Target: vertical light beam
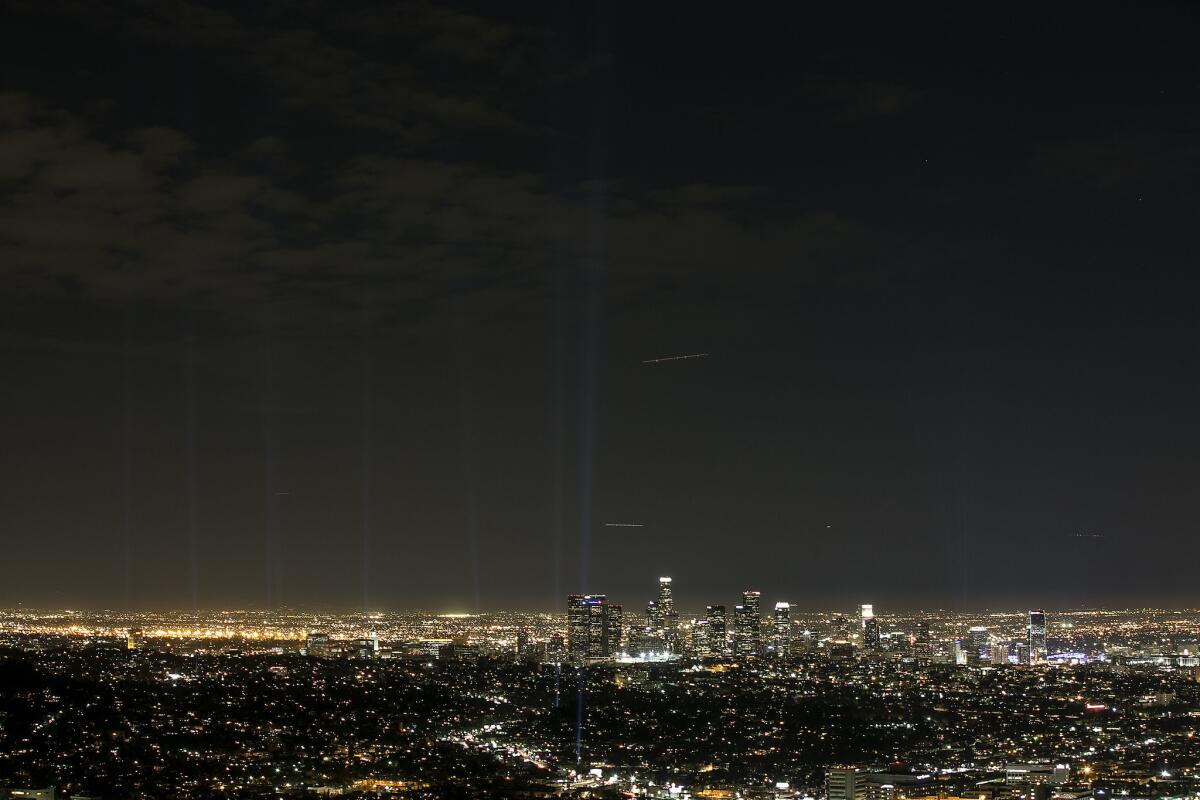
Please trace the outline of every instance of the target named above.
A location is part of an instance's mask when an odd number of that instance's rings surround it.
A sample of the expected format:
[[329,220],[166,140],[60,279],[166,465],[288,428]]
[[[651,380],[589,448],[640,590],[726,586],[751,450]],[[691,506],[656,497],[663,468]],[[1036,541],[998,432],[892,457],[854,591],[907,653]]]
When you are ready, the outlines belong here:
[[193,611],[198,610],[198,565],[197,484],[196,430],[197,424],[195,344],[195,324],[192,301],[189,297],[185,314],[185,369],[185,431],[187,498],[187,515],[191,601]]
[[460,293],[454,300],[458,326],[457,347],[460,409],[460,435],[461,457],[465,496],[464,509],[470,561],[474,610],[477,614],[480,608],[480,553],[478,504],[476,487],[477,469],[477,458],[473,411],[473,386],[467,327],[463,300]]
[[362,372],[362,485],[361,489],[362,591],[363,613],[368,615],[370,608],[371,509],[372,487],[373,389],[373,367],[369,333],[364,324]]
[[608,154],[609,68],[606,56],[609,22],[609,10],[606,1],[597,0],[594,18],[595,31],[594,52],[596,66],[592,80],[592,120],[588,170],[590,185],[588,206],[586,247],[583,260],[584,296],[582,400],[581,487],[579,530],[579,591],[589,591],[590,567],[590,552],[594,479],[593,472],[599,361],[598,329],[602,296],[600,284],[604,272],[606,221],[606,190],[603,183],[606,173]]
[[275,541],[278,522],[275,482],[275,453],[276,423],[274,367],[272,307],[272,297],[268,295],[264,312],[264,322],[259,356],[261,416],[263,440],[263,462],[264,520],[263,537],[265,602],[268,610],[273,608],[277,600],[274,589],[275,581]]
[[123,370],[122,393],[123,406],[122,421],[122,550],[123,558],[124,606],[126,614],[130,611],[131,601],[131,588],[132,482],[131,446],[132,426],[132,331],[131,314],[127,309],[124,322]]

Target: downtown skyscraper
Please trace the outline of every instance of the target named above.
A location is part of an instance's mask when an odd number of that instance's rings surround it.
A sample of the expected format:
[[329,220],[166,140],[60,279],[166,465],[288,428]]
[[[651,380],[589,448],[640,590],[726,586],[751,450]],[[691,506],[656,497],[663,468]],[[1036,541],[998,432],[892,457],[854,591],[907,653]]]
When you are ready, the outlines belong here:
[[727,633],[726,607],[722,605],[711,605],[706,607],[707,636],[708,654],[719,656],[725,654],[727,647],[726,643]]
[[1046,616],[1044,610],[1031,610],[1028,615],[1027,630],[1027,655],[1028,663],[1034,664],[1042,662],[1047,655]]
[[600,594],[581,595],[573,594],[568,596],[567,620],[568,634],[567,652],[570,659],[577,662],[615,657],[621,650],[623,631],[623,606],[608,603],[606,595]]
[[790,603],[784,602],[777,602],[774,611],[773,648],[776,655],[782,657],[790,656],[792,638],[790,610]]
[[735,607],[734,651],[737,656],[762,655],[761,618],[761,593],[754,590],[747,590],[742,594],[743,603]]

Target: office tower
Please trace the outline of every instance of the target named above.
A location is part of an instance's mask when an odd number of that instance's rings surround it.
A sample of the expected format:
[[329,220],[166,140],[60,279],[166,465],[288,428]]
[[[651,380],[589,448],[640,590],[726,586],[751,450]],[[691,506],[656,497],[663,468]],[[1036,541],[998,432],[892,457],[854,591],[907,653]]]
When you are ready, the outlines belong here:
[[863,633],[864,641],[864,649],[871,651],[877,651],[881,650],[880,624],[878,618],[871,616],[865,620],[865,625]]
[[758,654],[763,653],[763,644],[761,634],[761,592],[752,590],[743,591],[743,605],[748,634],[748,652]]
[[672,577],[660,577],[657,601],[662,614],[665,618],[666,616],[674,613],[674,609],[672,589]]
[[990,657],[990,653],[988,653],[989,645],[988,629],[983,626],[974,626],[969,629],[967,645],[967,663],[972,664],[978,663],[986,658]]
[[691,633],[691,653],[698,655],[707,655],[710,651],[710,647],[709,642],[710,638],[709,625],[707,619],[698,619],[693,621]]
[[618,604],[607,604],[605,614],[605,629],[603,633],[602,656],[606,658],[614,658],[621,653],[624,640],[624,626],[623,607]]
[[142,631],[139,629],[129,629],[127,632],[127,638],[126,645],[128,650],[135,650],[139,648],[141,644],[143,635]]
[[380,648],[377,630],[373,629],[369,633],[369,639],[371,646],[372,654],[378,655]]
[[1042,662],[1047,654],[1046,633],[1046,618],[1044,610],[1031,610],[1028,616],[1027,631],[1028,663],[1034,664]]
[[652,600],[647,603],[645,615],[645,626],[649,631],[657,632],[661,630],[662,624],[662,619],[657,600]]
[[846,642],[850,641],[850,624],[848,618],[839,614],[831,620],[831,640],[839,642]]
[[529,630],[522,628],[517,632],[516,649],[517,656],[524,656],[528,654],[530,649]]
[[622,606],[608,603],[606,595],[599,594],[585,595],[572,594],[568,596],[567,622],[568,632],[567,648],[570,659],[577,662],[612,657],[618,653],[621,645],[623,632]]
[[724,605],[710,606],[706,607],[706,620],[708,627],[708,635],[709,653],[713,655],[721,655],[725,653],[727,631],[726,610]]
[[868,620],[874,619],[873,604],[862,604],[860,608],[861,630],[865,633]]
[[1030,649],[1026,641],[1018,641],[1013,643],[1010,649],[1010,661],[1019,664],[1027,664],[1034,663],[1031,658],[1030,653]]
[[567,603],[567,654],[573,660],[581,660],[586,657],[589,639],[589,624],[590,610],[584,595],[573,594],[568,596]]
[[658,632],[666,641],[672,650],[678,651],[678,617],[673,603],[672,578],[668,577],[660,577],[657,600]]
[[865,775],[861,768],[850,766],[828,767],[826,777],[826,797],[830,800],[863,800],[866,789]]
[[735,605],[734,612],[732,646],[732,654],[737,657],[744,657],[750,654],[752,650],[751,643],[751,634],[748,613],[744,605]]
[[777,655],[785,657],[791,654],[791,635],[790,604],[786,602],[776,602],[774,616],[774,650]]
[[917,623],[913,649],[914,655],[921,658],[928,658],[932,656],[932,642],[929,625],[927,621],[923,620]]
[[564,640],[562,635],[557,633],[550,636],[546,647],[546,661],[553,664],[558,664],[563,662],[565,654]]

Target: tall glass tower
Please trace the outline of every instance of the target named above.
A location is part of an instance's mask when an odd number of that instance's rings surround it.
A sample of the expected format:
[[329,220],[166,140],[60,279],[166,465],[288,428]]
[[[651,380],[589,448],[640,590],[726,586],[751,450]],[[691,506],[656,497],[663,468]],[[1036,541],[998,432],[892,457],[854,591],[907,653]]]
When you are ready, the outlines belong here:
[[608,603],[606,595],[599,594],[583,595],[573,594],[568,596],[567,620],[568,636],[567,650],[571,660],[581,662],[591,659],[602,659],[614,657],[620,650],[623,631],[623,611],[620,605]]
[[786,602],[777,602],[774,611],[774,648],[777,655],[783,658],[791,654],[791,635],[790,604]]
[[1044,660],[1047,654],[1046,635],[1046,618],[1044,610],[1031,610],[1028,615],[1027,632],[1028,656],[1029,663],[1035,664]]
[[744,623],[746,627],[746,634],[748,651],[757,654],[762,654],[761,619],[761,592],[752,590],[743,591]]
[[710,655],[721,655],[725,652],[726,646],[727,623],[726,618],[726,609],[724,605],[707,606],[706,613],[706,618],[708,625],[708,643]]

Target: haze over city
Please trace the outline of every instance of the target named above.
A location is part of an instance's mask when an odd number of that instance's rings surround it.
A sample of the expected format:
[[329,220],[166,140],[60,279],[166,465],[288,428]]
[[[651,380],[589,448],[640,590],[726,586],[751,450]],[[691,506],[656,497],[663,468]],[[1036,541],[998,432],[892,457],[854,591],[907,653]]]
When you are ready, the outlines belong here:
[[1200,480],[1200,224],[1200,4],[975,4],[485,3],[474,0],[7,0],[0,44],[0,800],[1200,800],[1200,612],[1196,488]]

